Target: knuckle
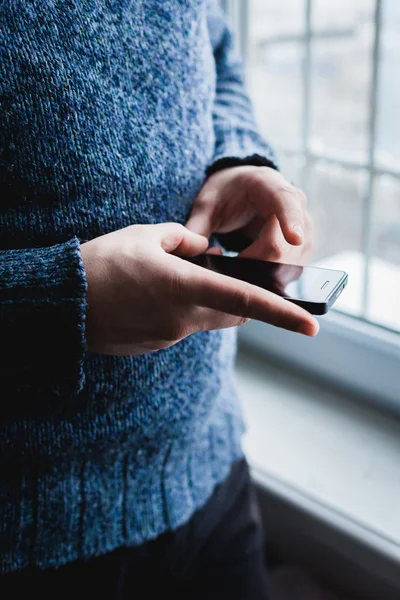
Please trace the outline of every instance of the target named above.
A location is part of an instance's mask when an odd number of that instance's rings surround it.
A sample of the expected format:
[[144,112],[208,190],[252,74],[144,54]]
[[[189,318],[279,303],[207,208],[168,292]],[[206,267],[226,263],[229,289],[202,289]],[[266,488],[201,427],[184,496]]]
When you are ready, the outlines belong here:
[[289,195],[295,197],[297,194],[297,190],[293,185],[286,181],[283,181],[277,186],[276,191],[277,195],[281,196],[282,195]]
[[303,190],[299,189],[298,188],[298,193],[303,207],[305,208],[307,205],[308,201],[307,196]]
[[268,256],[272,259],[278,261],[283,258],[284,254],[284,250],[282,246],[278,241],[275,241],[270,244],[270,246],[268,250]]
[[302,206],[305,208],[307,204],[307,197],[305,193],[302,189],[298,187],[294,184],[288,184],[292,187],[292,192],[287,192],[290,193],[295,193]]
[[243,325],[243,324],[248,322],[249,318],[244,316],[240,317],[232,315],[227,315],[229,316],[225,317],[221,323],[222,328],[230,328]]
[[241,316],[241,317],[245,318],[249,315],[252,302],[252,296],[251,292],[247,289],[241,289],[236,292],[232,301],[232,305],[231,306],[232,310],[232,314]]
[[205,189],[199,194],[198,199],[198,201],[203,205],[214,204],[216,201],[217,196],[214,190],[205,190]]
[[176,271],[170,275],[169,282],[170,292],[174,301],[178,300],[184,297],[185,291],[184,278],[180,272]]
[[274,198],[277,203],[282,203],[284,198],[285,205],[289,201],[292,209],[305,213],[307,204],[307,198],[303,191],[288,182],[284,182],[275,188],[274,194]]
[[218,322],[217,328],[220,329],[229,329],[231,328],[240,326],[249,321],[249,318],[242,317],[238,317],[230,316],[231,317],[226,317],[222,319]]
[[174,342],[186,337],[186,333],[187,329],[186,324],[182,319],[175,319],[171,318],[171,319],[166,325],[164,331],[164,335],[163,337],[165,341],[170,342]]
[[198,195],[195,201],[194,210],[203,210],[207,209],[209,210],[213,208],[217,203],[217,194],[215,190],[211,189],[203,188]]
[[297,198],[297,194],[294,188],[289,183],[285,182],[274,187],[272,191],[272,197],[277,207],[286,208],[284,209],[294,208],[298,208],[299,204]]

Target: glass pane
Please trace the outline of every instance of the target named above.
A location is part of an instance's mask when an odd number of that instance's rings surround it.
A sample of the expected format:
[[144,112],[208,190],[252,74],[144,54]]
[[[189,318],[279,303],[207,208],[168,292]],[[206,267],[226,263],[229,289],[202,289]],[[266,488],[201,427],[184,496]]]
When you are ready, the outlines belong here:
[[369,26],[371,21],[374,8],[375,0],[334,0],[313,0],[312,7],[312,24],[314,32],[329,31],[336,30],[342,34],[346,32],[352,34],[355,28],[366,24]]
[[300,147],[301,133],[301,115],[302,95],[301,64],[302,50],[298,44],[275,44],[257,51],[254,47],[248,66],[248,87],[252,99],[257,122],[262,132],[273,146],[292,148],[296,149]]
[[[313,0],[312,4],[310,146],[312,152],[336,155],[341,159],[364,162],[368,159],[370,103],[375,0]],[[263,132],[274,146],[302,150],[305,0],[249,0],[250,18],[250,44],[248,60],[248,80],[257,118]],[[314,262],[323,266],[345,270],[349,273],[349,286],[334,306],[341,310],[359,317],[362,313],[365,260],[362,250],[363,214],[368,178],[366,171],[346,169],[320,160],[312,162],[306,171],[304,157],[281,152],[280,161],[282,171],[289,180],[300,186],[307,184],[311,212],[315,228]],[[371,259],[366,316],[371,321],[400,331],[400,180],[387,176],[376,177],[373,199]],[[397,75],[400,58],[400,0],[383,0],[383,26],[381,34],[381,53],[379,66],[378,115],[375,157],[380,167],[400,171],[400,84]]]
[[313,14],[312,68],[311,95],[311,134],[310,145],[313,151],[339,155],[343,158],[360,161],[366,161],[368,149],[368,128],[372,41],[373,37],[373,0],[334,0],[315,0]]
[[374,322],[379,323],[390,328],[400,331],[400,181],[390,176],[382,176],[375,178],[372,223],[372,238],[367,313],[367,318]]
[[400,46],[399,42],[400,30],[400,0],[385,0],[383,4],[383,24],[381,38],[381,54],[379,78],[378,105],[377,137],[375,158],[381,166],[400,171],[400,84],[398,75],[400,62]]
[[335,308],[354,315],[360,315],[362,308],[362,294],[364,277],[362,247],[362,212],[367,180],[367,172],[345,169],[318,161],[309,171],[308,182],[308,195],[310,212],[313,218],[315,239],[314,256],[314,261],[317,265],[346,271],[349,275],[349,282],[345,291],[335,304]]
[[263,41],[267,38],[274,39],[278,36],[297,35],[304,33],[305,15],[305,0],[248,0],[250,16],[250,27],[251,37],[259,41]]
[[298,40],[304,29],[304,0],[249,0],[249,47],[247,67],[247,79],[249,91],[253,101],[256,118],[262,132],[275,147],[282,146],[298,148],[300,144],[301,132],[302,87],[302,70],[303,44]]

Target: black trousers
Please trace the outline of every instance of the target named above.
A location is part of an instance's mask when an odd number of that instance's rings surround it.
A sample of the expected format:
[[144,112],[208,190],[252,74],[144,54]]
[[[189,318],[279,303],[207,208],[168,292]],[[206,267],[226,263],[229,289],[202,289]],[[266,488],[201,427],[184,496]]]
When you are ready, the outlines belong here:
[[86,561],[76,561],[58,569],[40,570],[28,570],[13,574],[0,576],[0,600],[16,600],[35,597],[44,600],[60,598],[80,599],[141,600],[153,598],[164,598],[192,600],[268,600],[261,530],[247,463],[243,459],[234,465],[227,480],[216,488],[211,498],[203,508],[197,511],[188,523],[180,527],[138,547],[122,548],[104,556]]

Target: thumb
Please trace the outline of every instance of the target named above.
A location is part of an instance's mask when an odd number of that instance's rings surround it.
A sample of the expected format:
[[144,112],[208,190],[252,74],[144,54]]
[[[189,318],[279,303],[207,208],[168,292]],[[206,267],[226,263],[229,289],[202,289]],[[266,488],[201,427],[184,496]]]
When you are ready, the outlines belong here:
[[191,257],[205,252],[208,246],[208,238],[191,231],[182,225],[177,223],[166,223],[154,226],[158,229],[159,240],[162,248],[165,252],[173,254],[180,257]]

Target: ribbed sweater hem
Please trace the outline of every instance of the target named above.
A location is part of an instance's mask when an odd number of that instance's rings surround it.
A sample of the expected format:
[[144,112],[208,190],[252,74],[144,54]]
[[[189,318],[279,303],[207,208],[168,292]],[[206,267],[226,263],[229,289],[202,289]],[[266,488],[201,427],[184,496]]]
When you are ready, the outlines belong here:
[[44,468],[42,462],[40,470],[22,465],[18,471],[1,478],[0,489],[0,511],[5,517],[5,530],[1,533],[0,572],[5,573],[32,567],[44,568],[59,567],[71,561],[99,556],[121,547],[138,545],[176,528],[188,521],[195,511],[204,505],[217,485],[227,477],[233,463],[242,456],[241,441],[243,427],[239,416],[225,415],[218,423],[209,426],[200,440],[172,440],[159,451],[137,447],[133,442],[103,450],[101,454],[90,453],[71,459],[65,458]]

